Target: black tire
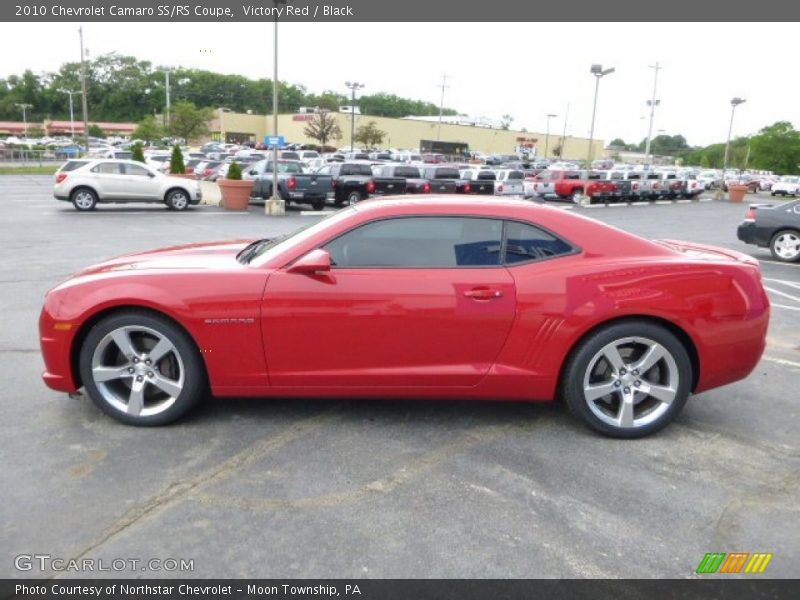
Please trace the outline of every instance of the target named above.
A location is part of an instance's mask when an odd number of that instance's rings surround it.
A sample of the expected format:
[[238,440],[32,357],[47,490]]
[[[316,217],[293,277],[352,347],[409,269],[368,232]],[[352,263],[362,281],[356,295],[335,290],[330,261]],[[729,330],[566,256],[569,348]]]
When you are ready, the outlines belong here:
[[787,236],[792,236],[795,241],[795,247],[797,247],[797,241],[800,240],[800,231],[789,229],[784,229],[775,233],[770,240],[769,248],[774,259],[784,263],[794,263],[800,261],[800,249],[794,255],[781,254],[777,249],[777,244],[782,242],[786,243],[791,241],[791,239],[787,240]]
[[98,201],[98,197],[96,192],[90,188],[86,187],[79,187],[72,191],[70,198],[76,210],[83,212],[90,211],[95,209]]
[[349,192],[346,199],[345,203],[348,205],[354,205],[362,200],[362,196],[360,192],[356,190],[352,190],[354,191]]
[[318,211],[322,211],[325,207],[326,203],[324,199],[316,199],[318,200],[313,200],[311,203],[313,210]]
[[[609,325],[587,335],[570,354],[563,370],[559,390],[571,412],[592,429],[610,437],[631,439],[647,436],[665,427],[679,414],[686,402],[690,391],[693,375],[692,365],[687,350],[676,336],[661,325],[642,320],[631,320]],[[672,358],[671,364],[666,358],[661,360],[641,374],[629,369],[621,375],[622,370],[609,373],[607,381],[613,382],[614,392],[590,402],[598,412],[603,412],[608,405],[609,413],[617,412],[617,418],[621,420],[622,410],[622,390],[633,390],[634,404],[634,425],[626,427],[611,424],[606,421],[615,418],[609,414],[604,421],[591,408],[585,394],[584,385],[602,364],[607,370],[611,363],[602,363],[603,358],[598,358],[600,351],[607,346],[631,338],[655,342]],[[654,375],[671,380],[667,384],[674,389],[674,397],[670,403],[663,403],[637,391],[638,385],[658,383],[646,379]],[[630,363],[624,362],[629,367],[639,359],[637,355],[629,354]],[[640,410],[640,424],[635,424],[635,411],[638,406]],[[638,383],[635,388],[629,380],[635,376]],[[631,342],[629,351],[634,352],[636,348],[635,342]],[[647,423],[648,411],[653,420]],[[677,386],[672,379],[673,373],[677,379]],[[614,409],[615,400],[618,407]]]
[[772,194],[770,195],[774,197],[776,194],[776,192],[772,191],[771,193]]
[[180,188],[176,188],[169,191],[166,195],[165,202],[169,209],[179,211],[185,210],[189,207],[190,201],[190,197],[187,191]]
[[[99,408],[112,417],[126,424],[141,426],[155,426],[168,424],[182,417],[207,394],[208,388],[205,367],[194,342],[186,332],[164,317],[144,311],[128,310],[105,317],[92,327],[81,346],[79,358],[79,371],[86,393]],[[102,383],[102,391],[93,375],[93,362],[96,350],[100,364],[129,373]],[[128,339],[133,341],[131,356],[121,352],[118,344],[109,340],[112,332],[119,332],[129,327]],[[135,379],[141,380],[141,411],[151,414],[130,414],[130,403],[133,397],[132,387]],[[164,356],[144,365],[158,339],[166,339],[173,347]],[[178,394],[171,396],[155,383],[159,379],[180,389]]]

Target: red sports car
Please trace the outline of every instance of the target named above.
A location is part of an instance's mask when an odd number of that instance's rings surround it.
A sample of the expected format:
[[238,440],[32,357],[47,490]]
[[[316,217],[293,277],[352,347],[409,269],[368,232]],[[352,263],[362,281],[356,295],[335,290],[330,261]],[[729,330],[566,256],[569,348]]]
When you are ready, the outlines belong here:
[[770,309],[756,260],[731,250],[681,242],[647,240],[576,214],[523,201],[458,199],[453,196],[370,200],[342,210],[291,235],[273,239],[186,245],[120,257],[82,271],[48,292],[40,320],[41,345],[46,367],[43,380],[53,389],[74,394],[82,387],[101,409],[123,422],[139,425],[163,425],[183,415],[209,391],[216,396],[436,398],[536,401],[564,398],[572,412],[597,431],[617,437],[640,437],[662,428],[677,415],[690,395],[744,378],[756,366],[764,349]]

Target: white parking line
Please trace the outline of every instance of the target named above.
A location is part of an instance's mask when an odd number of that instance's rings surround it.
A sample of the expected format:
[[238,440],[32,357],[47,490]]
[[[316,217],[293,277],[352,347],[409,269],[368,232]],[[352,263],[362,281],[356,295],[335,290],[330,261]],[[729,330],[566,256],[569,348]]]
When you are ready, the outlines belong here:
[[792,267],[796,267],[794,268],[800,267],[800,264],[796,263],[787,263],[779,261],[772,260],[766,259],[760,259],[760,262],[765,263],[773,264],[783,266]]
[[320,216],[330,214],[331,214],[336,211],[333,211],[329,210],[315,211],[311,210],[313,211],[300,211],[300,215],[303,216]]
[[673,201],[671,200],[659,200],[655,201],[655,204],[664,205],[669,204],[673,204]]
[[762,359],[767,361],[786,366],[790,366],[800,368],[800,363],[783,359],[773,358],[774,357],[763,356]]
[[790,299],[796,301],[800,304],[800,297],[794,296],[778,290],[765,286],[764,285],[764,289],[771,292]]
[[789,306],[780,304],[770,303],[771,308],[778,308],[791,310],[796,311],[800,311],[800,307]]
[[785,280],[769,278],[762,278],[767,281],[784,284],[797,289],[800,289],[800,282],[789,281]]
[[697,201],[702,202],[711,202],[715,199],[711,198],[701,198]]
[[692,200],[688,199],[679,199],[681,200],[676,200],[676,203],[683,204],[687,204],[692,202]]

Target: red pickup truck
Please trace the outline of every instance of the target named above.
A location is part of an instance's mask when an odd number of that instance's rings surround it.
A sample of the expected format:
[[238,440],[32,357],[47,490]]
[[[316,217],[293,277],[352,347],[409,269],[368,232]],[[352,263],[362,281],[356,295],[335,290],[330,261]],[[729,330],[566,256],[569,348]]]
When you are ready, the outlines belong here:
[[590,200],[604,202],[612,198],[617,190],[616,182],[605,178],[605,174],[601,171],[557,170],[544,170],[531,178],[527,178],[524,185],[524,196],[529,197],[537,197],[545,199],[565,199],[578,203],[583,195],[589,196]]

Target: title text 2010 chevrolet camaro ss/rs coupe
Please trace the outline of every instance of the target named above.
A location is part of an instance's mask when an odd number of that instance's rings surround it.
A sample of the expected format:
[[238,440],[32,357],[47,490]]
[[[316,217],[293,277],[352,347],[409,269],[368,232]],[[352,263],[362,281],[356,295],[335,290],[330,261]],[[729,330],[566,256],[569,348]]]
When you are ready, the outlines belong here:
[[430,198],[370,200],[342,210],[290,236],[268,240],[187,245],[120,257],[81,271],[49,292],[39,321],[46,385],[71,394],[82,388],[102,410],[123,422],[140,425],[165,424],[183,415],[209,391],[216,396],[427,398],[541,401],[563,398],[573,413],[596,430],[617,437],[640,437],[662,428],[677,415],[690,395],[747,377],[763,353],[770,309],[756,260],[726,249],[672,241],[649,241],[581,216],[520,200],[473,200]]

